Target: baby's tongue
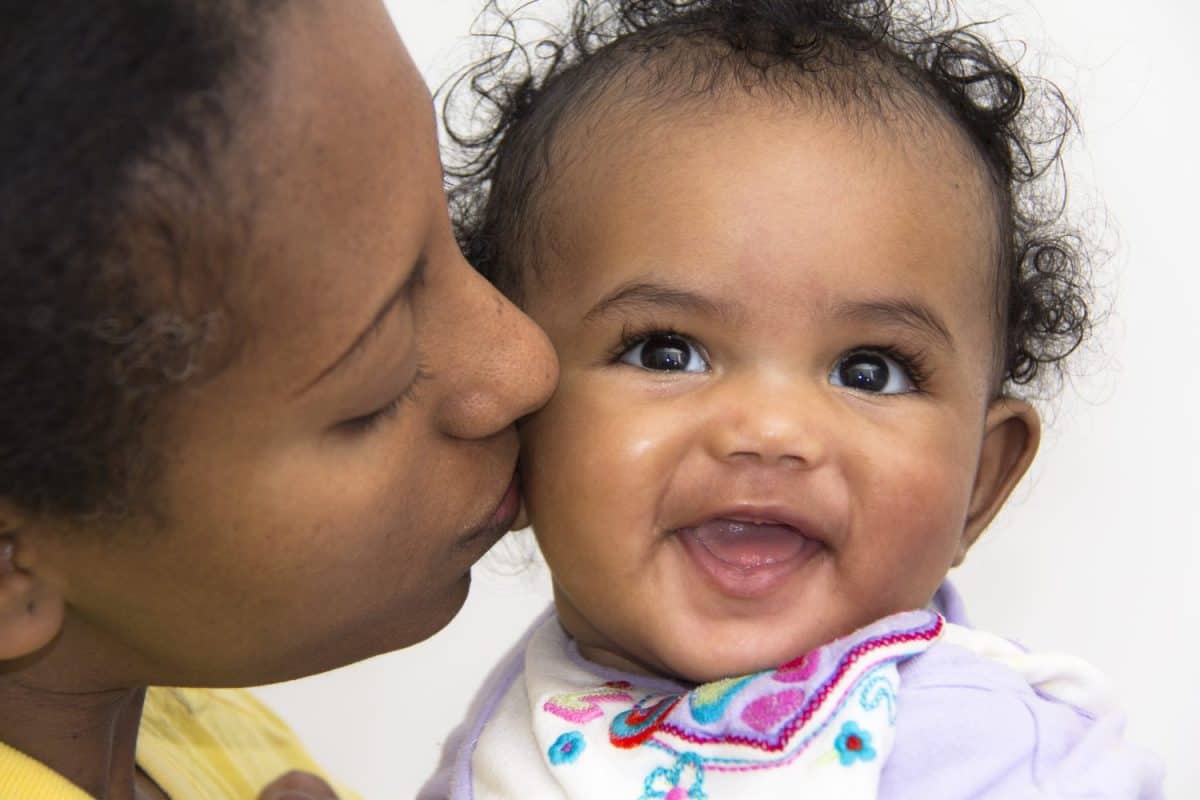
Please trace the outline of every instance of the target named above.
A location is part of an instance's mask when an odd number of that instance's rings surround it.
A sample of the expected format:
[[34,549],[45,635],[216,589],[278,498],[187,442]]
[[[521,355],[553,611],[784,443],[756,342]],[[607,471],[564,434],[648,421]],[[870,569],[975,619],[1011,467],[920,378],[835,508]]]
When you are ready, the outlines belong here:
[[780,524],[759,524],[719,519],[701,524],[690,531],[691,535],[715,558],[727,564],[742,569],[751,569],[787,560],[798,555],[810,542],[794,528]]

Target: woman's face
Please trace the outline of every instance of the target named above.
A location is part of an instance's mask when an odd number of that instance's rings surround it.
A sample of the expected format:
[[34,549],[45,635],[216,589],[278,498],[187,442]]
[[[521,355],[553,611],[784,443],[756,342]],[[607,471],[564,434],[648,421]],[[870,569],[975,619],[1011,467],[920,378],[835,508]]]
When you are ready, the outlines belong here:
[[556,381],[557,365],[544,335],[465,264],[451,237],[429,96],[379,1],[296,5],[273,22],[265,81],[239,118],[225,166],[244,186],[253,206],[247,246],[229,278],[227,304],[246,337],[234,360],[210,379],[189,384],[171,401],[159,440],[164,469],[155,491],[156,520],[135,518],[98,537],[44,536],[37,540],[37,560],[62,588],[68,609],[63,633],[44,658],[63,672],[86,662],[86,683],[252,684],[312,673],[417,642],[445,626],[466,599],[471,565],[504,533],[517,510],[515,420],[544,403]]

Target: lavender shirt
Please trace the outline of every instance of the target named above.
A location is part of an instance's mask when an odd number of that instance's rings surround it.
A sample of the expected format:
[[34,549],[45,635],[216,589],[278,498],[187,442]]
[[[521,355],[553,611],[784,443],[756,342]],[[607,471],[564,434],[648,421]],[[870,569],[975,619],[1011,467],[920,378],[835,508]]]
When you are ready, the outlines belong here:
[[[1123,719],[1113,716],[1097,719],[1067,704],[1040,695],[1016,673],[955,645],[940,641],[923,653],[901,663],[895,746],[883,771],[879,793],[881,800],[1050,800],[1162,800],[1162,768],[1153,757],[1122,742]],[[475,698],[466,720],[446,742],[439,768],[420,793],[417,800],[443,800],[451,796],[451,787],[470,786],[471,754],[483,728],[510,685],[521,674],[528,632],[494,669]],[[939,591],[933,604],[950,622],[968,625],[962,601],[948,581]],[[625,677],[597,665],[592,665],[601,681]],[[1048,787],[1046,776],[1055,775],[1055,789]],[[544,621],[545,614],[532,625],[530,633]]]

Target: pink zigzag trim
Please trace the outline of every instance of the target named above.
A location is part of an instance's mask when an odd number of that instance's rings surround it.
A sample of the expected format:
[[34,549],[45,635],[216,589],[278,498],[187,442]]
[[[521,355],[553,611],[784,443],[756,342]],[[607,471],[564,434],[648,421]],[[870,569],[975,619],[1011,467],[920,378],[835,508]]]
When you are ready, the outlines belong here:
[[[850,668],[863,657],[879,649],[917,641],[930,641],[938,637],[943,630],[945,622],[941,615],[937,615],[929,627],[898,634],[892,634],[863,642],[853,648],[843,656],[834,675],[812,694],[800,715],[779,732],[775,743],[762,742],[742,736],[732,735],[717,737],[696,736],[673,725],[665,722],[657,727],[657,733],[669,733],[675,737],[694,744],[729,743],[750,747],[772,753],[784,750],[795,732],[806,725],[826,703]],[[851,688],[847,687],[843,697]]]

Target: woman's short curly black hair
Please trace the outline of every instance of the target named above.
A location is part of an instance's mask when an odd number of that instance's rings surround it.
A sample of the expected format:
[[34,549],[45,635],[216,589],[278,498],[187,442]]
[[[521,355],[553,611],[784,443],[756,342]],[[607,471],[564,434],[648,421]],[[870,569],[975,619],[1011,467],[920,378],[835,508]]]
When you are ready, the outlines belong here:
[[241,223],[222,219],[234,211],[212,161],[225,145],[269,14],[285,0],[132,0],[118,3],[39,0],[4,4],[0,16],[0,254],[0,497],[28,511],[74,517],[130,508],[134,486],[153,470],[142,437],[163,390],[188,378],[212,333],[213,316],[198,286],[226,267]]
[[482,20],[494,20],[487,56],[456,77],[444,90],[444,117],[451,145],[447,167],[451,204],[460,245],[477,269],[519,302],[525,268],[535,265],[546,210],[538,205],[561,132],[604,97],[633,92],[660,105],[671,100],[700,98],[730,89],[790,97],[798,94],[844,108],[941,114],[960,129],[989,172],[1000,220],[996,307],[1002,337],[998,368],[1000,390],[1061,374],[1063,361],[1080,346],[1092,328],[1090,266],[1084,238],[1064,223],[1063,146],[1076,126],[1073,111],[1053,83],[1023,75],[974,25],[960,25],[952,7],[930,0],[576,0],[568,26],[530,31],[532,2],[521,5],[521,17],[507,13],[493,0]]

